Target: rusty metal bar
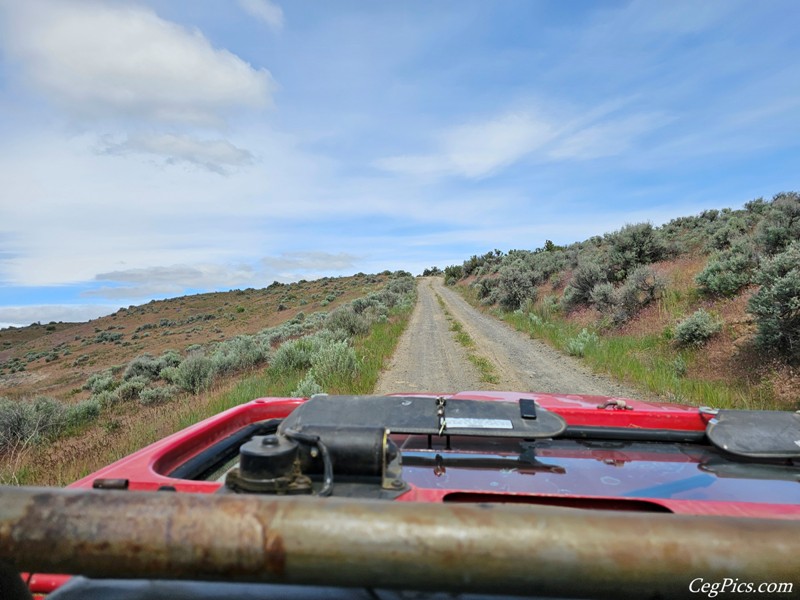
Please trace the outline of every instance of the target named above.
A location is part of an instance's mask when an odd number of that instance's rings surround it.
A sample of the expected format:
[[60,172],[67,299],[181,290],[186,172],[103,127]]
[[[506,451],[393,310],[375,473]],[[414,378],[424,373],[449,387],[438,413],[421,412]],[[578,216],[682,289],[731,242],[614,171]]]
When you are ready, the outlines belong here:
[[297,497],[269,498],[252,496],[57,490],[38,488],[0,488],[0,560],[23,572],[84,574],[99,577],[132,577],[288,583],[427,590],[488,592],[529,595],[614,598],[622,595],[643,598],[686,597],[689,583],[697,577],[713,582],[736,576],[742,581],[800,583],[800,521],[587,511],[544,507],[432,504]]

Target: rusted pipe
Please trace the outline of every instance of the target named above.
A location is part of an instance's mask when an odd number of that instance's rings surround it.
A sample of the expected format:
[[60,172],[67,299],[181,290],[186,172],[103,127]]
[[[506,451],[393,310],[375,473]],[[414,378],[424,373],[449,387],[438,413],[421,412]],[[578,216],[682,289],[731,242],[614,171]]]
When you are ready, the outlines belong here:
[[742,581],[800,583],[800,521],[586,511],[544,507],[432,504],[297,497],[267,498],[254,496],[0,488],[0,559],[21,571],[126,578],[132,577],[290,583],[427,590],[488,592],[530,595],[615,598],[621,594],[643,598],[686,597],[690,582],[697,577],[713,582],[736,576]]

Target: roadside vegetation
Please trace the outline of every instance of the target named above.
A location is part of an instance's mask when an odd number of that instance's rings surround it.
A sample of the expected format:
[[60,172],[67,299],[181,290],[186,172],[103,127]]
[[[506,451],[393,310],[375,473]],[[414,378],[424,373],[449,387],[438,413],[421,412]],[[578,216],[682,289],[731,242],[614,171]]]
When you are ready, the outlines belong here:
[[[63,485],[164,436],[228,408],[261,396],[307,397],[316,393],[371,393],[384,361],[390,356],[408,320],[416,295],[415,281],[408,272],[385,273],[386,283],[380,290],[356,298],[328,312],[319,311],[308,315],[301,311],[279,325],[251,334],[203,344],[191,344],[182,351],[168,350],[158,355],[143,353],[125,364],[93,373],[86,379],[81,391],[89,396],[75,404],[45,396],[12,399],[0,398],[0,452],[3,483]],[[94,451],[79,457],[75,454],[85,451],[87,440],[95,442]]]
[[494,384],[499,383],[499,378],[496,371],[496,367],[485,357],[478,353],[475,342],[464,329],[462,323],[455,318],[448,310],[444,301],[437,293],[436,295],[437,300],[450,324],[450,329],[454,334],[455,339],[467,352],[467,358],[478,370],[480,374],[480,380],[485,383]]
[[800,194],[780,193],[771,200],[755,199],[740,209],[707,210],[696,216],[678,218],[658,228],[646,223],[627,225],[620,230],[567,246],[558,246],[549,241],[536,250],[493,251],[444,268],[445,283],[456,286],[475,305],[484,307],[518,328],[574,356],[582,357],[596,369],[641,387],[662,398],[682,402],[720,407],[800,409],[800,243]]

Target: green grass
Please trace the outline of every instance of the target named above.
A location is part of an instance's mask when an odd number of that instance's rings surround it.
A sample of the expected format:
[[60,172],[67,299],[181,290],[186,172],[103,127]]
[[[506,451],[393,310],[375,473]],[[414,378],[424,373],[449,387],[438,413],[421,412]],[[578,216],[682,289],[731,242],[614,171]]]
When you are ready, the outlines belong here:
[[361,368],[358,376],[347,385],[347,390],[338,393],[361,394],[368,394],[372,393],[382,370],[386,362],[393,354],[401,335],[405,330],[410,319],[412,308],[393,310],[388,321],[375,324],[369,334],[362,338],[356,339],[354,345]]
[[[665,400],[701,406],[711,406],[721,408],[767,409],[776,408],[770,394],[762,388],[733,383],[695,379],[682,376],[675,363],[679,358],[690,365],[695,354],[703,350],[676,350],[670,341],[661,336],[651,335],[641,337],[617,335],[604,335],[600,332],[598,343],[586,347],[583,359],[597,372],[608,374],[620,381],[631,384]],[[553,318],[532,324],[528,315],[504,313],[500,317],[519,330],[545,341],[557,349],[565,352],[568,341],[579,333],[579,327],[571,323]]]
[[[610,333],[597,330],[598,343],[587,345],[582,359],[596,372],[608,375],[619,381],[640,389],[659,400],[702,406],[721,408],[786,410],[787,406],[778,406],[769,387],[753,385],[737,381],[711,381],[683,376],[680,363],[691,365],[695,357],[702,349],[678,349],[666,335],[629,336]],[[569,341],[577,336],[584,326],[572,323],[557,314],[538,311],[531,313],[511,312],[495,309],[490,312],[517,329],[545,342],[566,354]],[[675,312],[691,299],[676,293],[667,300],[664,310]],[[462,288],[457,288],[468,301],[479,307],[476,297]]]
[[467,351],[467,358],[478,370],[480,374],[480,380],[485,383],[495,384],[499,383],[499,378],[496,371],[496,367],[486,358],[477,353],[475,349],[476,345],[474,341],[464,329],[462,323],[457,320],[448,310],[442,298],[436,293],[437,300],[450,324],[450,330],[454,332],[454,337],[458,343],[464,347]]

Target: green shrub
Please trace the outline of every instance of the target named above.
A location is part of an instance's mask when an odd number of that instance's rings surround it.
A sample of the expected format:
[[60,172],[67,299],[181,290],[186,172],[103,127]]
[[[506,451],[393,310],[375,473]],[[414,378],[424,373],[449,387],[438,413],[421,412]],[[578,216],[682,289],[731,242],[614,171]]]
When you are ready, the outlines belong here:
[[188,355],[183,361],[178,368],[176,383],[182,389],[190,392],[196,394],[205,389],[212,383],[213,377],[212,363],[210,359],[199,352],[195,352]]
[[751,297],[747,311],[754,315],[758,329],[756,341],[761,348],[781,354],[793,362],[800,362],[800,241],[795,241],[783,252],[771,259],[765,260],[756,276],[756,280],[761,286],[758,292]]
[[535,283],[534,276],[528,265],[520,258],[511,263],[503,266],[498,270],[498,297],[501,307],[507,310],[517,310],[525,299],[535,299]]
[[271,363],[272,368],[282,371],[293,371],[311,368],[318,353],[331,344],[342,341],[347,339],[345,332],[338,329],[334,331],[324,330],[283,343],[276,351]]
[[142,390],[139,395],[139,402],[145,406],[165,403],[171,400],[176,396],[178,389],[176,386],[168,385],[169,386],[157,387],[150,387]]
[[348,336],[356,336],[366,334],[370,328],[370,321],[363,315],[358,313],[350,306],[342,306],[331,312],[326,320],[325,326],[331,330],[341,330],[347,333]]
[[180,353],[174,350],[165,350],[159,358],[159,362],[162,369],[169,367],[175,367],[179,366],[183,359]]
[[481,278],[474,281],[471,285],[476,291],[478,298],[482,300],[487,297],[492,293],[498,282],[496,278]]
[[618,292],[619,304],[615,316],[615,321],[620,322],[630,319],[634,316],[643,308],[661,296],[666,286],[664,281],[650,266],[640,265],[631,272]]
[[744,219],[736,216],[731,216],[721,221],[717,227],[711,227],[710,238],[707,244],[707,249],[712,250],[723,250],[729,247],[747,231],[747,224]]
[[758,227],[756,233],[756,239],[770,256],[780,253],[793,241],[800,239],[800,194],[795,192],[776,194]]
[[172,383],[177,383],[179,375],[179,371],[178,367],[174,366],[169,366],[162,369],[159,374],[159,378],[167,382]]
[[89,390],[94,394],[115,389],[117,383],[113,375],[108,371],[103,371],[103,372],[92,374],[82,388]]
[[214,373],[223,375],[251,368],[268,361],[269,355],[269,344],[263,344],[254,336],[239,336],[235,338],[222,342],[216,346],[210,357]]
[[614,285],[609,282],[602,282],[595,285],[590,295],[590,300],[597,310],[605,314],[612,314],[617,308],[620,303],[619,295]]
[[604,314],[612,317],[615,324],[620,324],[634,317],[641,310],[661,295],[666,287],[664,281],[653,268],[646,265],[638,265],[628,276],[624,283],[618,287],[609,282],[602,282],[595,285],[592,289],[589,299],[596,309]]
[[129,362],[123,374],[123,380],[129,380],[138,377],[142,377],[149,381],[158,379],[160,371],[163,366],[159,360],[153,356],[146,353],[135,358]]
[[275,353],[271,362],[271,366],[278,371],[289,371],[300,370],[310,368],[315,347],[309,335],[299,339],[285,342],[279,346]]
[[12,401],[6,398],[0,398],[0,450],[5,450],[20,446],[27,446],[58,435],[62,430],[65,424],[65,407],[59,402],[49,397],[39,397],[33,400],[26,400]]
[[722,296],[731,296],[735,294],[742,288],[751,282],[753,271],[757,265],[758,259],[753,246],[749,240],[741,239],[733,244],[730,248],[719,253],[710,259],[705,268],[694,279],[704,294]]
[[528,316],[530,322],[532,326],[536,327],[540,327],[544,325],[544,322],[542,318],[538,315],[534,313],[529,313]]
[[326,385],[352,378],[356,375],[359,369],[355,350],[345,341],[335,341],[321,348],[313,358],[311,369],[314,379],[322,385]]
[[90,397],[89,399],[82,401],[75,405],[70,406],[66,408],[65,419],[68,426],[74,427],[89,423],[96,419],[100,414],[102,405],[100,400],[94,397]]
[[627,225],[617,232],[607,235],[606,238],[610,246],[609,255],[609,277],[617,281],[623,281],[635,267],[662,260],[667,254],[667,248],[660,238],[657,232],[649,222],[631,225]]
[[307,398],[319,393],[323,393],[323,388],[315,381],[313,374],[309,371],[298,386],[291,394],[292,397],[303,397]]
[[120,402],[118,394],[113,390],[103,390],[93,394],[90,398],[98,403],[101,408],[108,408]]
[[462,265],[452,265],[445,267],[444,272],[446,285],[453,285],[464,276],[464,269]]
[[122,382],[116,390],[117,395],[120,401],[130,401],[138,399],[140,392],[151,382],[146,376],[138,375]]
[[77,367],[82,366],[88,363],[90,358],[89,355],[81,355],[72,362],[72,367]]
[[745,210],[749,213],[756,215],[762,215],[768,210],[769,204],[761,197],[758,198],[747,202],[744,206]]
[[588,305],[591,301],[591,295],[593,290],[597,284],[606,281],[606,277],[603,269],[596,262],[586,262],[578,266],[564,292],[562,303],[566,311],[573,309],[580,305]]
[[598,339],[597,335],[588,331],[584,328],[577,336],[567,341],[567,352],[573,356],[584,357],[587,348],[588,347],[598,344]]
[[674,333],[675,339],[680,346],[691,346],[698,347],[704,345],[710,338],[721,330],[722,324],[701,308],[691,315],[677,324]]
[[123,335],[122,333],[114,333],[107,331],[103,331],[94,336],[94,342],[99,343],[113,342],[117,342],[122,339]]

